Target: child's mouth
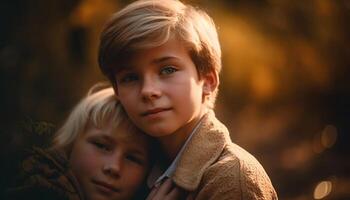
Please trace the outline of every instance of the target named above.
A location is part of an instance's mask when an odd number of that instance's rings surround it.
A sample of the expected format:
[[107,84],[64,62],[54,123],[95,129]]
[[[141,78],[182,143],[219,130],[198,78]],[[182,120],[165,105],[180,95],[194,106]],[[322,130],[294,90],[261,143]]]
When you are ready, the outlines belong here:
[[105,182],[94,180],[93,181],[93,182],[99,190],[104,192],[107,193],[115,193],[115,192],[119,193],[120,191],[120,190],[111,184]]

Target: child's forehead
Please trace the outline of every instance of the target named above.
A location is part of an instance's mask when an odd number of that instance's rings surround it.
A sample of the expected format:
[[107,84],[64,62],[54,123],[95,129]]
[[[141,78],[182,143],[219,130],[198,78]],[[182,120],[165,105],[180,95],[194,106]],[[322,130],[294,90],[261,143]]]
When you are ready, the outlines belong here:
[[141,148],[148,148],[148,145],[149,141],[148,137],[139,130],[129,123],[130,122],[122,122],[117,125],[114,125],[113,122],[104,123],[103,125],[98,126],[91,124],[88,127],[87,131],[88,136],[97,137],[108,140],[112,142],[122,143],[126,146],[133,146],[137,145]]
[[144,135],[141,134],[143,133],[138,133],[132,132],[134,133],[123,131],[119,131],[114,134],[115,136],[113,137],[116,143],[121,144],[126,148],[131,149],[136,149],[142,151],[148,151],[150,148],[150,146],[148,138]]
[[134,126],[128,119],[118,119],[111,117],[107,117],[98,121],[89,120],[86,126],[86,132],[90,132],[93,134],[104,133],[108,135],[115,136],[117,136],[121,138],[128,136],[137,136],[139,131]]
[[112,131],[112,135],[116,140],[120,140],[128,142],[136,141],[145,139],[142,134],[142,133],[135,130],[130,129],[126,127],[120,126],[117,127],[113,129],[115,130]]

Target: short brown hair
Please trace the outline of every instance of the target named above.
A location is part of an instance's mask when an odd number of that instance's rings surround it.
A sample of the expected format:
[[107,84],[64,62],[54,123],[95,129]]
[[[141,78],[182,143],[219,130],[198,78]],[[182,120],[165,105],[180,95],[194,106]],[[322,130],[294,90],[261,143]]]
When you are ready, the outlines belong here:
[[[115,85],[115,75],[122,66],[115,64],[124,61],[135,51],[159,46],[167,42],[170,37],[174,36],[185,43],[188,48],[190,55],[200,77],[210,72],[215,72],[217,76],[221,70],[221,50],[215,25],[211,17],[201,10],[176,0],[140,0],[132,3],[112,16],[103,29],[101,34],[99,52],[98,57],[99,65],[102,71],[110,80]],[[217,87],[208,100],[213,104],[217,93]]]

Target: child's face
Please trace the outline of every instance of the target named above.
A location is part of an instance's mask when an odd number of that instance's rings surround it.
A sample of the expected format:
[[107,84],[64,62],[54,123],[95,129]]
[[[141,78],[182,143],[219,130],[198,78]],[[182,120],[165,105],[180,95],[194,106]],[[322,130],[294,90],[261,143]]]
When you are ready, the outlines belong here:
[[130,138],[127,135],[131,133],[126,132],[126,127],[121,126],[117,128],[111,128],[113,127],[110,123],[101,130],[90,125],[87,129],[75,142],[71,152],[69,161],[74,174],[75,174],[88,200],[105,200],[109,199],[118,200],[124,200],[131,199],[145,179],[149,166],[149,145],[146,140],[141,134]]
[[161,46],[145,50],[141,50],[136,53],[127,64],[125,68],[116,74],[116,93],[129,116],[136,125],[145,132],[152,136],[157,137],[167,136],[174,133],[179,133],[179,135],[187,135],[193,128],[204,112],[205,106],[203,102],[203,88],[206,83],[206,78],[200,79],[198,75],[197,70],[184,44],[175,38],[171,38],[170,40]]

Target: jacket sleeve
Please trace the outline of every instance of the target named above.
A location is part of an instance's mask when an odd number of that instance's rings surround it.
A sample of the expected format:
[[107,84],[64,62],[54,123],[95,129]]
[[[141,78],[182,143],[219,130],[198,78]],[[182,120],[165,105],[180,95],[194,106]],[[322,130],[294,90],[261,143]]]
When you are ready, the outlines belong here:
[[260,164],[257,165],[249,163],[248,164],[243,161],[222,160],[210,167],[204,175],[197,193],[194,198],[196,200],[267,200],[278,200],[277,195],[272,185],[270,180]]
[[34,148],[30,154],[22,163],[19,175],[15,180],[15,185],[13,186],[5,192],[5,199],[14,199],[16,200],[33,199],[71,200],[81,200],[83,196],[81,193],[79,185],[77,181],[69,168],[66,160],[61,158],[53,152],[37,148]]
[[242,199],[253,200],[259,199],[260,200],[276,200],[278,199],[277,194],[268,176],[262,166],[258,163],[253,163],[255,164],[241,162],[240,165],[240,184],[242,192]]
[[36,185],[27,185],[29,186],[25,186],[9,189],[5,192],[4,199],[7,200],[25,200],[29,199],[44,200],[50,199],[51,200],[69,200],[69,197],[61,193],[44,186]]
[[234,163],[222,161],[215,164],[207,169],[202,179],[194,199],[197,200],[218,200],[216,199],[225,200],[238,200],[242,199],[242,193],[240,185],[239,176],[239,167],[238,163]]

